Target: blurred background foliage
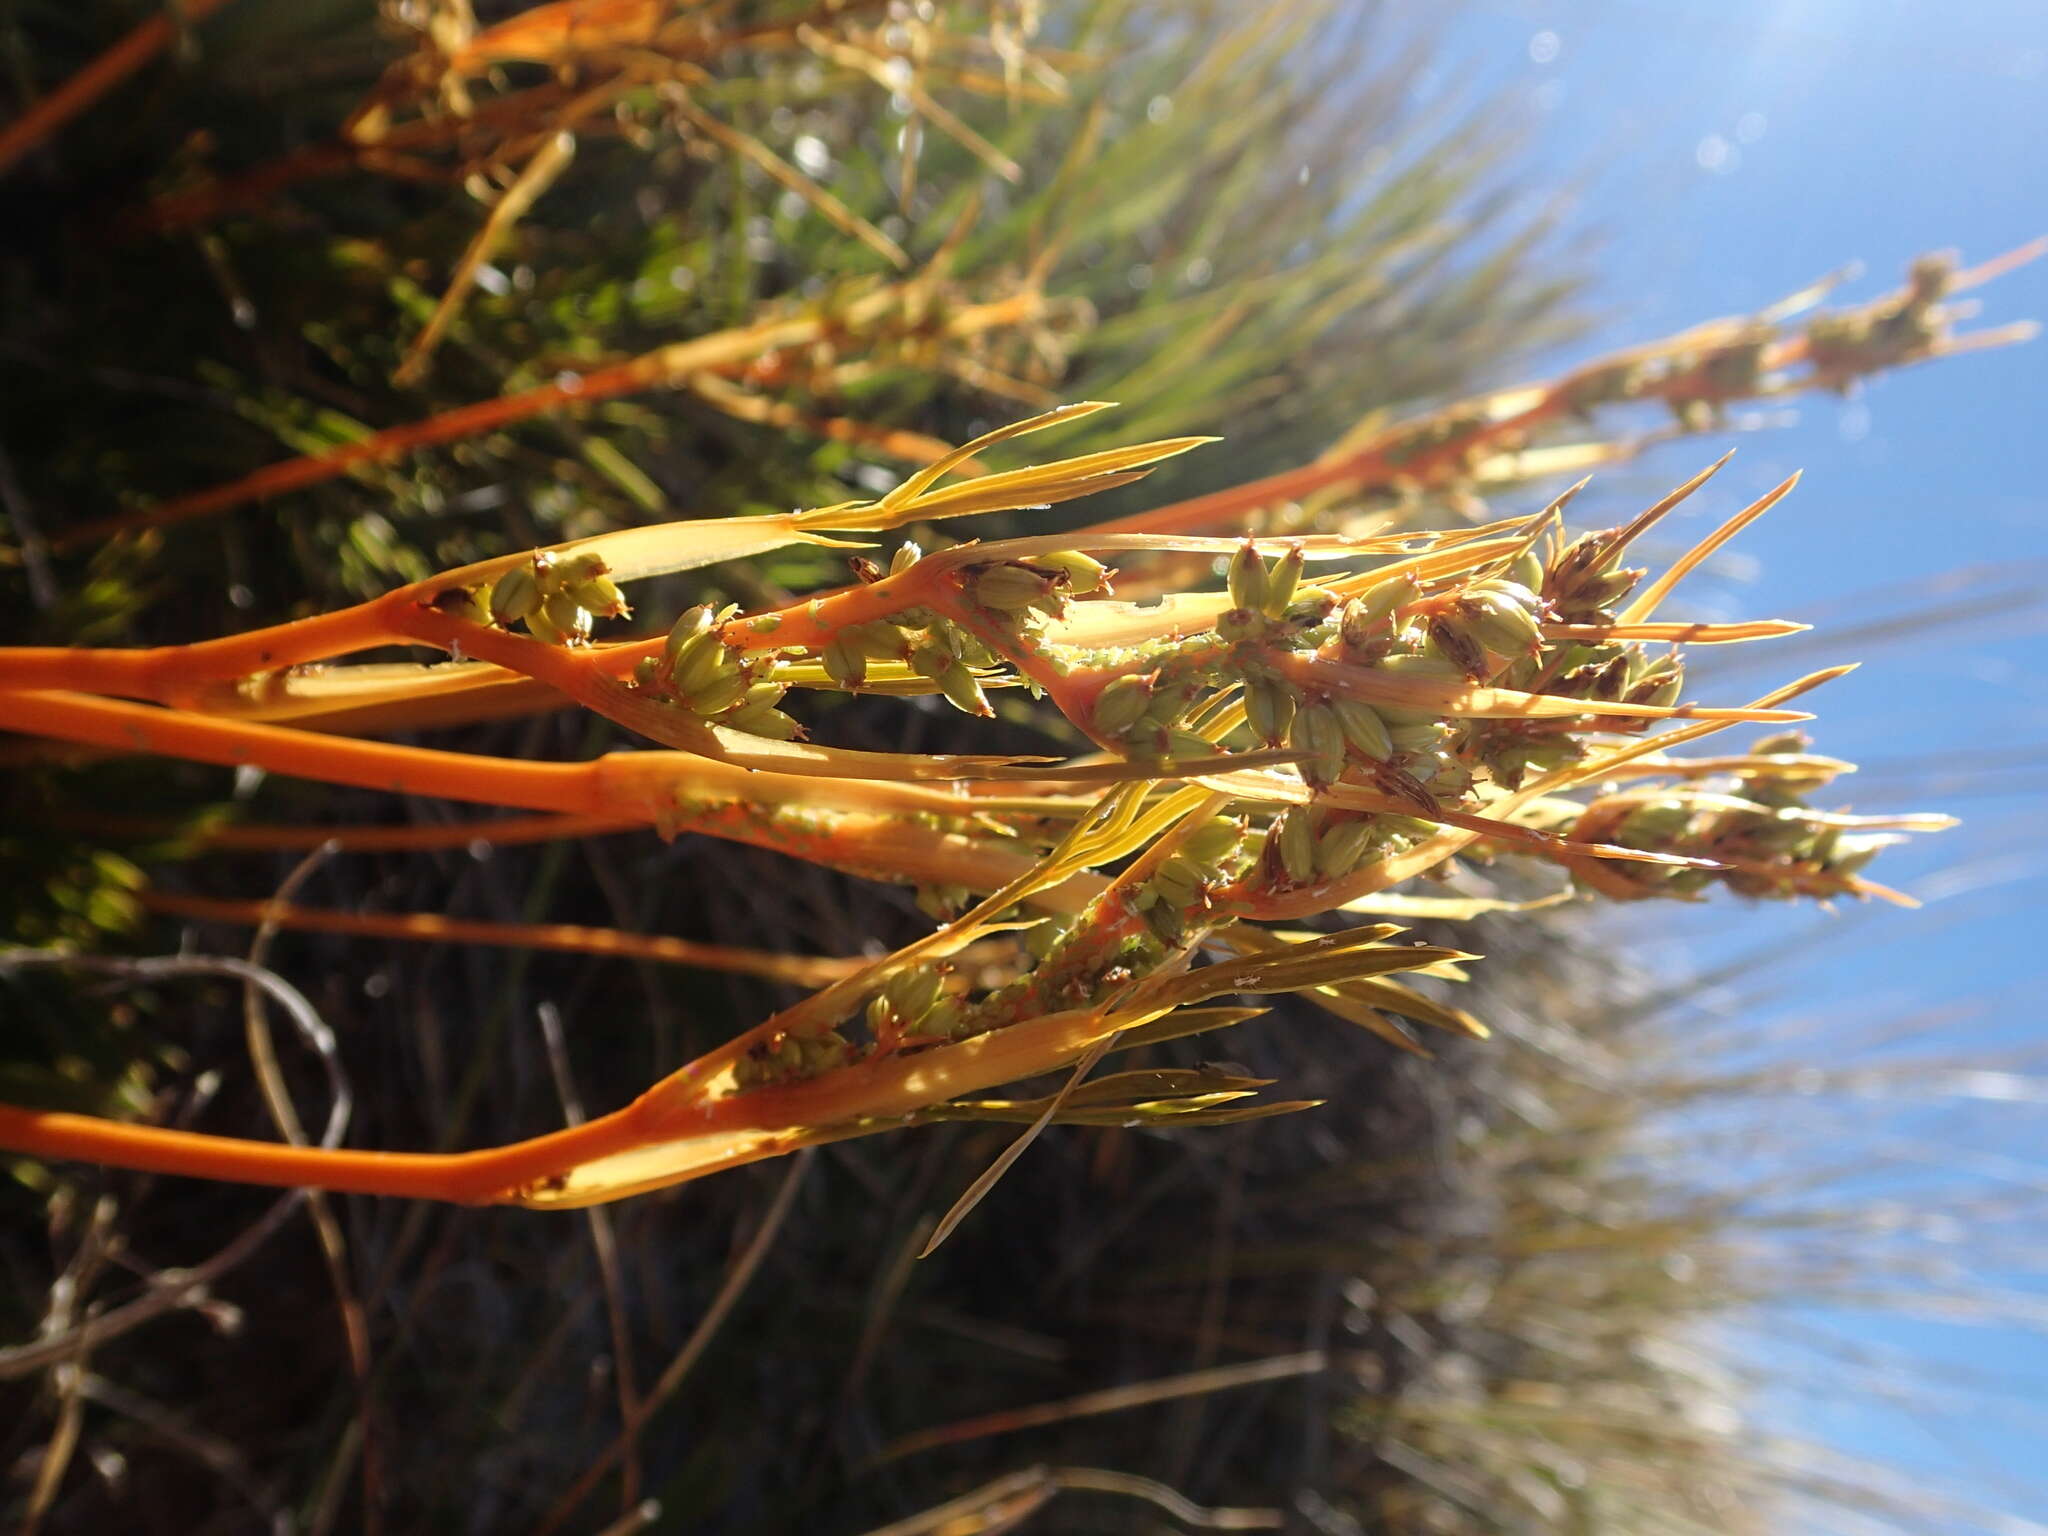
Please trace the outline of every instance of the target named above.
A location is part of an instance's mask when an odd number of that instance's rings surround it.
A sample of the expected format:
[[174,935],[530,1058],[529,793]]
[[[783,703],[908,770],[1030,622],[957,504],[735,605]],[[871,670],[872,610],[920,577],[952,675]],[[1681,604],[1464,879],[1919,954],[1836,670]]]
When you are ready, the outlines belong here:
[[[1582,254],[1516,176],[1515,119],[1487,100],[1417,102],[1406,86],[1432,55],[1411,14],[1347,1],[1057,0],[988,5],[752,3],[691,7],[736,37],[660,80],[635,77],[637,46],[560,73],[516,59],[470,81],[474,120],[410,73],[458,4],[240,0],[0,180],[2,641],[170,643],[317,611],[466,560],[639,522],[828,504],[893,484],[919,451],[1065,398],[1124,403],[1063,433],[1062,451],[1187,431],[1225,436],[1079,522],[1309,460],[1361,420],[1504,382],[1584,325]],[[1054,1131],[932,1260],[912,1262],[933,1218],[1012,1133],[962,1124],[733,1174],[578,1219],[339,1200],[292,1221],[202,1291],[53,1368],[32,1343],[161,1292],[167,1276],[229,1246],[273,1201],[257,1192],[22,1164],[6,1187],[0,1366],[0,1466],[9,1516],[46,1531],[437,1530],[583,1529],[992,1531],[1059,1481],[1007,1485],[942,1519],[915,1514],[1030,1466],[1084,1467],[1032,1529],[1179,1529],[1147,1478],[1200,1502],[1272,1508],[1296,1531],[1696,1532],[1783,1529],[1797,1501],[1931,1530],[1946,1513],[1751,1426],[1747,1360],[1716,1344],[1713,1321],[1918,1263],[1908,1232],[1871,1244],[1761,1153],[1737,1190],[1693,1176],[1774,1087],[1675,1047],[1698,1020],[1548,912],[1494,920],[1455,941],[1494,956],[1468,1002],[1502,1037],[1421,1060],[1311,1014],[1211,1042],[1329,1109],[1203,1135]],[[559,1124],[570,1092],[601,1109],[788,999],[770,983],[608,961],[295,935],[268,944],[341,1038],[359,1146],[456,1146],[508,1140]],[[451,821],[448,807],[6,741],[3,921],[13,942],[241,954],[246,935],[147,916],[137,889],[268,896],[301,860],[200,837],[244,819],[358,826]],[[721,843],[618,837],[418,855],[347,852],[308,870],[302,897],[332,907],[568,921],[848,955],[922,931],[910,896]],[[233,984],[0,979],[0,1094],[267,1136]],[[902,294],[887,323],[498,428],[166,528],[66,547],[66,532],[235,480],[267,465],[691,340],[843,308],[888,284]],[[575,159],[507,234],[416,383],[392,382],[497,196],[580,90],[604,96],[576,125]],[[9,114],[152,10],[123,0],[17,0],[0,19]],[[751,602],[843,577],[823,551],[800,551],[648,591],[647,623],[710,595]],[[553,715],[421,732],[422,740],[504,755],[582,756],[622,744],[605,722]],[[917,751],[962,746],[958,720],[915,703],[836,713],[833,740]],[[365,101],[400,89],[448,131],[414,154],[341,137]],[[572,1509],[559,1502],[620,1443],[620,1412],[679,1358],[691,1372]],[[983,751],[1044,743],[1022,714],[968,736]],[[1120,1406],[1086,1396],[1194,1373],[1183,1394]],[[1016,323],[946,337],[947,318],[1017,298]],[[733,1276],[749,1277],[697,1360],[692,1334]],[[488,104],[526,92],[544,106],[504,127]],[[967,1421],[1052,1402],[1036,1428]],[[479,2],[483,28],[523,8]]]

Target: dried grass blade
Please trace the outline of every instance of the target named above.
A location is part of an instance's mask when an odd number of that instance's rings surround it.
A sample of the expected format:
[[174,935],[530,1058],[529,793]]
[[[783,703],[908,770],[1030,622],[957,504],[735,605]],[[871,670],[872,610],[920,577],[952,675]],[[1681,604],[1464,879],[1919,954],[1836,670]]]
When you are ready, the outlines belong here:
[[1693,547],[1630,603],[1619,616],[1623,624],[1644,621],[1680,581],[1747,526],[1772,508],[1798,484],[1801,475],[1796,472],[1773,489],[1737,513]]
[[491,258],[511,230],[564,171],[575,155],[575,140],[571,134],[562,131],[547,138],[492,207],[460,259],[449,284],[420,333],[413,340],[392,377],[394,383],[403,386],[416,382],[475,282],[480,268]]
[[939,1222],[918,1255],[920,1259],[930,1256],[986,1196],[1050,1123],[1074,1090],[1113,1045],[1117,1035],[1110,1034],[1097,1041],[1075,1066],[1065,1085],[1028,1129],[1007,1147],[974,1182]]

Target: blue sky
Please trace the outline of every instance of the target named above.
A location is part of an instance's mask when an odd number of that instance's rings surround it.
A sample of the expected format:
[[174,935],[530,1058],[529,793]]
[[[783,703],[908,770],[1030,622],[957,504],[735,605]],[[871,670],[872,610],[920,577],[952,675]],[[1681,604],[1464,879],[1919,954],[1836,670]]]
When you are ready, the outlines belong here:
[[[1672,538],[1697,534],[1796,467],[1807,473],[1800,490],[1739,542],[1739,556],[1682,588],[1678,605],[1698,614],[1818,618],[1837,629],[1873,612],[1869,593],[1894,588],[1891,611],[1937,600],[1940,573],[1977,568],[1976,580],[1947,587],[1973,617],[1899,642],[1803,650],[1795,668],[1865,658],[1863,671],[1817,695],[1819,749],[1871,763],[1918,760],[1842,789],[1861,809],[1951,808],[1967,825],[1887,860],[1881,877],[1936,898],[1921,913],[1867,912],[1813,928],[1830,937],[1801,969],[1776,976],[1782,1008],[1830,1017],[1807,1050],[1861,1049],[1860,1032],[1921,1007],[1961,1005],[1938,1044],[1959,1057],[2043,1045],[2043,787],[2048,785],[2048,670],[2029,663],[2048,643],[2044,609],[2002,610],[1997,596],[2048,590],[2048,343],[1909,369],[1849,401],[1803,398],[1786,426],[1665,446],[1642,466],[1610,475],[1596,515],[1613,519],[1737,442],[1740,454]],[[1533,188],[1571,188],[1570,228],[1595,233],[1603,320],[1593,351],[1760,306],[1855,258],[1867,269],[1842,295],[1861,300],[1894,286],[1913,254],[1952,245],[1979,261],[2048,231],[2048,6],[2037,0],[1471,0],[1446,21],[1442,72],[1418,92],[1508,90],[1524,111]],[[2013,1511],[2048,1521],[2048,1494],[1997,1486],[2000,1470],[2038,1471],[2039,1445],[2027,1428],[1986,1412],[1933,1430],[1845,1391],[1834,1402],[1781,1396],[1774,1410],[1849,1450],[1961,1478]],[[1889,1127],[2048,1181],[2048,1108],[1972,1103],[1955,1109],[1889,1109]],[[2012,1374],[2048,1392],[2048,1353],[2038,1332],[1825,1317],[1864,1344]],[[1668,965],[1736,952],[1782,929],[1783,910],[1741,914],[1724,909],[1661,919],[1656,947]],[[1983,288],[1984,324],[2048,315],[2048,262]],[[2031,748],[2040,756],[1991,795],[1973,769]],[[2014,1218],[2048,1235],[2048,1195]],[[2034,1262],[2031,1283],[2038,1303],[2048,1263]]]

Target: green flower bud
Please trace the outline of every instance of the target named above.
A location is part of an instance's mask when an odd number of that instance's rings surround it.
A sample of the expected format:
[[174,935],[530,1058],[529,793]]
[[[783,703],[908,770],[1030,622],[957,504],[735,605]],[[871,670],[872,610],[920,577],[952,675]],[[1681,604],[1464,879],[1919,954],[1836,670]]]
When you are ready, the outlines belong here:
[[1317,875],[1325,880],[1340,878],[1355,869],[1371,845],[1375,832],[1374,824],[1370,818],[1345,821],[1325,829],[1316,841],[1315,863]]
[[1264,743],[1277,744],[1286,739],[1296,714],[1296,697],[1289,685],[1273,679],[1254,678],[1245,682],[1244,701],[1248,723],[1255,736]]
[[1265,620],[1251,609],[1233,608],[1220,615],[1217,621],[1216,630],[1219,638],[1228,643],[1234,643],[1251,637],[1263,631]]
[[1601,609],[1609,607],[1632,591],[1643,572],[1635,568],[1608,573],[1583,584],[1576,595],[1577,601]]
[[1631,811],[1616,827],[1616,840],[1626,846],[1655,851],[1668,851],[1677,846],[1693,819],[1693,811],[1680,802],[1666,800],[1647,803]]
[[1803,858],[1810,849],[1815,835],[1813,827],[1795,815],[1781,815],[1764,822],[1752,835],[1752,844],[1768,852]]
[[712,629],[688,639],[679,650],[671,674],[671,683],[682,694],[696,694],[713,683],[738,674],[739,663],[716,630]]
[[894,552],[889,567],[889,575],[894,576],[906,571],[922,557],[922,552],[919,546],[914,542],[907,541]]
[[1170,730],[1165,733],[1163,749],[1166,756],[1177,761],[1197,760],[1216,755],[1217,747],[1205,738],[1193,732],[1184,730]]
[[525,624],[530,635],[543,643],[558,646],[565,646],[571,643],[571,636],[560,628],[542,609],[538,608],[526,615]]
[[712,611],[708,605],[700,604],[682,612],[672,627],[664,646],[664,659],[671,671],[678,665],[681,652],[687,643],[708,633],[714,624]]
[[1194,905],[1199,889],[1206,880],[1205,872],[1183,857],[1175,856],[1163,862],[1159,869],[1155,871],[1149,883],[1162,900],[1181,910]]
[[599,575],[567,585],[566,591],[579,605],[596,615],[604,617],[621,617],[630,615],[630,609],[620,588],[608,575]]
[[1075,595],[1090,594],[1105,587],[1108,571],[1103,564],[1084,553],[1076,551],[1060,551],[1050,554],[1031,557],[1030,564],[1050,570],[1064,580],[1067,591]]
[[750,734],[770,739],[787,741],[796,740],[801,733],[801,727],[795,719],[770,704],[745,705],[723,717],[720,723]]
[[946,698],[963,712],[984,717],[992,716],[994,712],[977,680],[967,666],[956,660],[935,679]]
[[1003,612],[1020,612],[1041,605],[1054,593],[1052,579],[1017,564],[1001,564],[983,570],[975,580],[973,597],[983,606]]
[[893,1032],[898,1026],[897,1016],[887,996],[879,995],[866,1004],[865,1020],[870,1033],[878,1038]]
[[985,644],[977,637],[963,629],[948,625],[945,635],[946,644],[956,658],[970,667],[989,668],[997,665],[997,659]]
[[1509,599],[1532,612],[1540,610],[1543,601],[1534,589],[1516,580],[1500,578],[1489,578],[1473,584],[1472,593],[1492,593]]
[[948,996],[940,999],[928,1013],[919,1021],[918,1032],[925,1035],[950,1039],[960,1035],[965,1012],[958,997]]
[[1421,588],[1412,575],[1404,573],[1396,577],[1376,583],[1347,605],[1344,623],[1344,638],[1348,644],[1360,644],[1389,628],[1397,612],[1421,598]]
[[1092,713],[1093,730],[1100,736],[1115,738],[1121,736],[1144,716],[1152,698],[1152,687],[1146,679],[1134,676],[1124,676],[1115,679],[1105,686],[1096,699]]
[[821,1036],[808,1036],[796,1037],[800,1053],[799,1070],[806,1076],[816,1076],[836,1069],[845,1064],[850,1050],[849,1041],[835,1032],[828,1032]]
[[1022,943],[1033,959],[1041,962],[1047,958],[1063,943],[1075,926],[1072,919],[1049,919],[1024,930]]
[[1286,551],[1268,572],[1266,593],[1260,607],[1269,617],[1279,618],[1285,615],[1293,602],[1305,564],[1305,558],[1300,544],[1290,544]]
[[589,639],[594,616],[566,592],[558,592],[545,598],[542,607],[548,621],[574,643]]
[[1533,548],[1522,551],[1509,568],[1510,578],[1533,593],[1541,590],[1545,573],[1542,561]]
[[717,715],[739,704],[748,691],[744,675],[737,671],[713,678],[699,688],[681,689],[684,703],[696,714],[707,717]]
[[865,681],[867,658],[862,652],[849,644],[845,636],[841,635],[826,645],[820,652],[820,661],[828,677],[833,681],[847,687],[858,687]]
[[1794,755],[1805,753],[1811,745],[1811,740],[1805,733],[1795,730],[1787,730],[1767,735],[1756,740],[1749,749],[1749,754],[1755,756]]
[[1303,627],[1309,627],[1324,622],[1336,609],[1340,600],[1335,592],[1326,587],[1312,585],[1299,588],[1283,616],[1286,622]]
[[1209,822],[1188,836],[1181,848],[1181,855],[1209,873],[1216,871],[1235,853],[1242,839],[1244,829],[1238,822],[1227,819],[1217,819]]
[[492,588],[489,609],[492,620],[502,627],[508,627],[527,618],[541,607],[542,595],[531,561],[516,565],[498,577]]
[[914,893],[914,902],[920,911],[938,923],[949,922],[971,904],[974,894],[963,886],[947,884],[918,886]]
[[857,648],[865,657],[875,660],[901,661],[907,658],[910,647],[901,630],[886,621],[877,621],[842,631],[841,638]]
[[1330,700],[1330,706],[1346,740],[1361,755],[1384,761],[1393,755],[1394,748],[1386,723],[1372,707],[1360,701],[1341,697]]
[[1316,838],[1306,808],[1299,806],[1288,806],[1276,824],[1279,849],[1283,868],[1289,878],[1297,883],[1308,884],[1316,877],[1315,854]]
[[928,967],[916,967],[896,973],[886,984],[882,994],[905,1021],[913,1023],[923,1018],[937,1002],[942,989],[942,978],[936,970]]
[[1311,703],[1300,708],[1289,730],[1288,740],[1291,747],[1309,754],[1299,766],[1309,784],[1321,788],[1333,783],[1342,776],[1347,758],[1347,741],[1334,713],[1327,704]]
[[600,554],[594,551],[580,551],[562,557],[554,563],[550,573],[558,586],[565,587],[603,575],[610,569]]
[[1503,656],[1513,657],[1532,652],[1541,642],[1540,630],[1531,605],[1526,606],[1508,594],[1495,590],[1477,592],[1463,600],[1460,604],[1474,638],[1487,650]]
[[1255,611],[1265,611],[1269,587],[1266,565],[1252,541],[1246,540],[1233,555],[1228,570],[1228,590],[1234,608]]
[[1161,688],[1156,686],[1146,706],[1145,717],[1148,721],[1169,726],[1187,707],[1190,701],[1189,693],[1183,685]]

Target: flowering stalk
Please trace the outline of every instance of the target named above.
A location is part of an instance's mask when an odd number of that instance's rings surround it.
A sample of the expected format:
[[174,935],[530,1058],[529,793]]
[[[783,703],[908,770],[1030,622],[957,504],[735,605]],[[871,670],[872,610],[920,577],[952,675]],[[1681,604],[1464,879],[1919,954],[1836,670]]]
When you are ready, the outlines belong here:
[[[1400,1020],[1475,1033],[1479,1023],[1397,979],[1403,971],[1454,977],[1470,955],[1404,942],[1384,923],[1307,936],[1260,927],[1358,907],[1458,858],[1536,857],[1560,865],[1582,891],[1619,899],[1696,895],[1713,883],[1752,897],[1893,896],[1860,873],[1884,841],[1942,818],[1853,818],[1806,805],[1834,769],[1783,734],[1732,757],[1686,761],[1671,750],[1737,724],[1805,721],[1788,703],[1838,672],[1816,674],[1737,708],[1686,702],[1680,642],[1735,644],[1799,631],[1796,624],[1672,625],[1654,612],[1688,570],[1789,492],[1791,481],[1737,512],[1655,580],[1622,563],[1633,541],[1711,479],[1711,467],[1622,527],[1567,538],[1560,500],[1536,515],[1448,533],[1241,539],[1116,532],[896,550],[886,566],[858,557],[856,585],[761,614],[690,609],[661,638],[598,646],[596,625],[628,615],[626,585],[645,576],[791,542],[1069,498],[1130,481],[1195,441],[1168,440],[947,484],[969,457],[1094,405],[1006,427],[946,456],[879,500],[738,523],[666,525],[468,566],[328,617],[163,652],[0,652],[0,699],[14,728],[72,741],[747,842],[872,878],[913,883],[941,926],[892,956],[835,966],[824,989],[678,1071],[616,1114],[529,1143],[453,1157],[321,1152],[0,1110],[0,1146],[208,1176],[473,1201],[574,1206],[656,1187],[816,1143],[945,1117],[1009,1114],[1005,1101],[964,1097],[1117,1050],[1246,1018],[1218,998],[1287,990],[1406,1044]],[[240,717],[236,708],[291,679],[276,670],[395,640],[435,646],[592,708],[677,751],[617,753],[586,763],[535,763],[429,751]],[[978,716],[998,685],[1038,692],[1101,752],[1075,762],[860,752],[812,742],[784,705],[792,688],[894,693],[921,687]],[[1193,1125],[1301,1106],[1245,1102],[1262,1085],[1115,1073],[1045,1113]],[[1225,589],[1148,606],[1117,599],[1106,557],[1155,551],[1223,560]],[[501,941],[400,917],[379,930]],[[402,669],[375,685],[402,702],[428,681]],[[285,909],[267,915],[341,930],[366,921]],[[532,937],[589,948],[587,933]]]
[[1104,523],[1090,532],[1191,532],[1233,527],[1324,495],[1354,503],[1375,493],[1410,495],[1429,487],[1468,497],[1472,488],[1625,458],[1632,449],[1610,441],[1538,446],[1543,429],[1592,419],[1600,411],[1637,404],[1661,406],[1681,431],[1698,432],[1721,423],[1732,405],[1820,389],[1845,393],[1867,376],[1941,357],[2028,340],[2037,328],[2028,322],[1959,335],[1953,325],[1968,313],[1956,296],[2048,253],[2048,236],[1965,270],[1946,253],[1920,257],[1902,288],[1861,306],[1816,313],[1797,331],[1784,323],[1824,299],[1834,280],[1817,284],[1754,316],[1722,319],[1593,360],[1551,381],[1507,389],[1453,403],[1386,427],[1367,426],[1311,463],[1257,480]]

